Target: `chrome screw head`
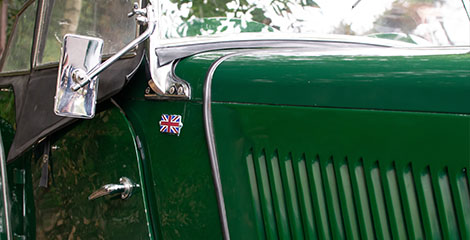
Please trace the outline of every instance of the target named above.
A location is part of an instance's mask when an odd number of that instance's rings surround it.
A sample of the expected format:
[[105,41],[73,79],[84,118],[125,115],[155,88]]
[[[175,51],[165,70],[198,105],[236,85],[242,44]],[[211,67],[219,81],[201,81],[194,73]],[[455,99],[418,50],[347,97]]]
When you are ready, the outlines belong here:
[[184,93],[184,87],[183,86],[179,86],[177,90],[177,94],[179,95],[183,95]]
[[174,94],[177,90],[175,86],[171,86],[173,87],[170,87],[169,91],[168,89],[169,94]]

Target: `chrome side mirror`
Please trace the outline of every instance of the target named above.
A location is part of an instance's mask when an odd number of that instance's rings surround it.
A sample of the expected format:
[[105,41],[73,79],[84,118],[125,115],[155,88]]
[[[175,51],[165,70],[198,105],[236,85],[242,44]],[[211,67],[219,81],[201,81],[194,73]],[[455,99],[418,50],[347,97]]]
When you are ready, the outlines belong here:
[[64,36],[61,59],[60,58],[54,109],[56,115],[67,117],[82,118],[93,118],[95,114],[96,102],[98,87],[98,75],[109,66],[130,50],[147,39],[155,30],[156,15],[151,4],[153,1],[151,0],[147,7],[140,9],[137,3],[128,17],[136,15],[136,19],[139,24],[147,25],[146,31],[104,62],[101,64],[101,58],[103,43],[102,39],[68,34]]
[[[55,103],[54,110],[57,115],[66,117],[93,118],[95,113],[96,100],[98,88],[98,77],[88,78],[87,73],[96,68],[101,62],[103,43],[103,39],[67,34],[64,38],[61,57],[59,67],[59,71],[56,89]],[[74,87],[78,86],[87,79],[88,85],[74,91]]]

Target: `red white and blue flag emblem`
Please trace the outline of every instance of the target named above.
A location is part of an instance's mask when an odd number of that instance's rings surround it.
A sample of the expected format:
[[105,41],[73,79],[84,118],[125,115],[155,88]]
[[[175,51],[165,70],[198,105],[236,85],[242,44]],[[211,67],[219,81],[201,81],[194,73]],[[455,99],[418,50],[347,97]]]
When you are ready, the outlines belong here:
[[160,127],[160,132],[165,133],[173,134],[175,135],[179,135],[181,130],[183,126],[180,115],[176,115],[162,114],[161,119],[160,123],[159,121]]

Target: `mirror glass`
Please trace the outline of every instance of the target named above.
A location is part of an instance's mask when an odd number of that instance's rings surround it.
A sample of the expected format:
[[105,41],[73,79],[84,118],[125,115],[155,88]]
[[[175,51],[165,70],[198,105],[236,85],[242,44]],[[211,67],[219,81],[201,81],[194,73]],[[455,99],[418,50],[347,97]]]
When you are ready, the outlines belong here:
[[56,114],[60,116],[82,118],[93,118],[95,112],[96,100],[98,88],[98,77],[90,79],[89,83],[76,91],[72,88],[87,78],[85,73],[88,73],[100,64],[101,60],[103,44],[103,39],[88,37],[84,36],[67,34],[64,38],[61,55],[56,90],[55,103],[54,110]]

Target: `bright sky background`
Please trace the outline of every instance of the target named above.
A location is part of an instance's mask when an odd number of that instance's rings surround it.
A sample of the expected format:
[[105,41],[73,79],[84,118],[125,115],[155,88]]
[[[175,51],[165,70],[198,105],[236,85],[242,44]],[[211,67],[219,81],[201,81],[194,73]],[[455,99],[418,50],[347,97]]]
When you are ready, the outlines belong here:
[[[289,3],[290,13],[283,12],[283,17],[277,13],[272,5],[272,0],[248,0],[249,4],[254,4],[265,11],[265,16],[272,20],[271,25],[278,26],[281,32],[310,33],[326,34],[331,33],[342,24],[350,25],[351,30],[357,35],[364,35],[381,32],[374,28],[374,22],[387,11],[391,9],[394,2],[399,2],[404,6],[414,10],[420,20],[417,27],[412,32],[412,39],[419,44],[428,45],[470,45],[470,21],[464,10],[461,0],[444,0],[442,4],[438,2],[431,4],[412,4],[417,1],[401,0],[362,0],[352,9],[357,0],[314,0],[320,7],[302,7],[298,2],[306,0],[293,0]],[[160,26],[169,27],[164,31],[170,31],[183,24],[181,16],[188,17],[192,3],[183,4],[180,9],[168,0],[160,0],[162,11],[166,13],[166,18],[162,19]],[[237,16],[230,14],[222,17],[233,18],[238,18],[249,22],[252,18],[251,12]],[[235,0],[227,3],[228,9],[237,9],[240,1]],[[384,33],[399,33],[401,29],[388,27]],[[225,26],[234,27],[233,22],[225,21]],[[234,29],[234,33],[240,30]]]

